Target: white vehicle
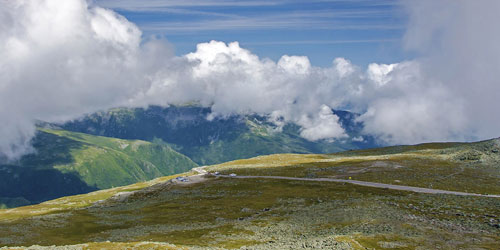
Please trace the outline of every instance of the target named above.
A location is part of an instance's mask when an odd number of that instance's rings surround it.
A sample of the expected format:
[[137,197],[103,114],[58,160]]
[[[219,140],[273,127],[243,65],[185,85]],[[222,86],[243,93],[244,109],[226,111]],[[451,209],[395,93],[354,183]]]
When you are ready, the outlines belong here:
[[228,176],[232,177],[236,177],[237,175],[234,173],[232,173]]
[[219,172],[215,172],[214,175],[219,175],[220,173]]
[[180,176],[175,179],[182,182],[188,182],[189,180],[187,178]]

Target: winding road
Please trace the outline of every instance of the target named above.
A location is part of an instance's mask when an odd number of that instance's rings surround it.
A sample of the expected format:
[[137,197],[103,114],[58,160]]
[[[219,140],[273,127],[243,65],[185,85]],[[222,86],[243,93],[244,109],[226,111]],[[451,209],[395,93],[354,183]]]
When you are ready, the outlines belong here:
[[[285,180],[308,181],[333,182],[342,183],[348,183],[356,185],[379,188],[414,192],[418,193],[437,194],[446,194],[464,196],[476,196],[481,197],[500,198],[500,195],[486,194],[480,194],[463,192],[434,189],[417,187],[398,185],[379,183],[362,181],[354,180],[349,180],[329,178],[301,178],[297,177],[275,176],[239,176],[221,175],[217,175],[218,177],[240,179],[276,179]],[[205,166],[192,169],[201,175],[209,175],[210,173],[203,169],[207,166]]]

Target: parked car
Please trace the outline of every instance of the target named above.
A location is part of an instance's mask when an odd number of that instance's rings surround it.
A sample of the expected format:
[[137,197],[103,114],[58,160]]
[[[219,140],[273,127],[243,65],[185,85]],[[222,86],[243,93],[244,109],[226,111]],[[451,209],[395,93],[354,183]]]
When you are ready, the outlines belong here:
[[232,177],[236,177],[237,175],[234,173],[232,173],[228,176]]
[[180,176],[175,178],[177,179],[176,180],[183,182],[187,182],[190,180],[184,177]]

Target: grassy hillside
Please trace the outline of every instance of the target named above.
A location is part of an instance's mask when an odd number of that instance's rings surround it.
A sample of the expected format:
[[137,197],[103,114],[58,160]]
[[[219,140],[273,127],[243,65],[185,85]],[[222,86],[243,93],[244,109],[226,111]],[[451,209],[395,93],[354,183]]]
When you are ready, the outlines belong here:
[[157,177],[184,172],[196,166],[190,159],[167,146],[136,140],[126,140],[95,136],[61,130],[39,129],[33,143],[36,153],[24,156],[17,162],[0,165],[0,206],[7,207],[36,203],[63,196],[77,194],[150,180]]
[[[331,182],[316,182],[296,180],[222,178],[209,176],[193,184],[169,182],[167,177],[152,182],[59,199],[33,206],[0,211],[0,245],[13,246],[46,245],[76,245],[75,247],[105,247],[109,249],[127,247],[146,247],[171,248],[194,247],[221,249],[251,248],[256,249],[497,249],[500,242],[500,199],[496,198],[417,193]],[[429,144],[358,151],[327,155],[298,155],[288,154],[258,157],[207,167],[212,171],[235,172],[251,175],[314,176],[332,176],[383,182],[389,182],[395,178],[402,184],[410,184],[414,177],[422,187],[441,178],[444,188],[463,190],[471,188],[480,193],[482,186],[488,187],[490,193],[500,194],[500,190],[491,183],[500,181],[498,164],[500,157],[498,139],[474,144]],[[473,175],[463,174],[468,169],[479,169]],[[453,174],[443,173],[445,168]],[[434,165],[439,171],[432,171]]]
[[401,185],[485,194],[500,194],[500,139],[495,139],[476,143],[431,143],[412,146],[397,146],[364,150],[350,151],[333,154],[315,155],[278,155],[264,156],[220,164],[209,168],[212,171],[219,171],[223,173],[235,173],[241,175],[267,175],[316,178],[321,177],[326,177],[342,179],[351,179]]
[[366,148],[375,145],[372,138],[366,137],[364,142],[352,139],[360,136],[361,125],[355,121],[356,115],[345,111],[335,111],[350,138],[330,142],[325,140],[312,142],[300,137],[300,127],[294,124],[286,124],[282,130],[277,130],[275,125],[268,122],[265,117],[254,115],[241,116],[217,117],[211,120],[206,119],[211,112],[210,108],[206,108],[194,106],[171,107],[165,108],[152,106],[147,109],[138,108],[132,109],[120,108],[89,115],[81,119],[61,125],[66,130],[126,139],[138,139],[150,141],[161,140],[201,165],[215,164],[237,159],[252,157],[265,154],[286,153],[326,153],[337,152],[352,149]]

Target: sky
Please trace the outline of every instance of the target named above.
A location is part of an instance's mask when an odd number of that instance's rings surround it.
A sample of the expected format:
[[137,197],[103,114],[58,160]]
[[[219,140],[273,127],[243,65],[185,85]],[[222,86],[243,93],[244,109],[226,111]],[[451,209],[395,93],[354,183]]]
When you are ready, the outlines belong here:
[[350,139],[332,109],[353,111],[361,115],[356,119],[363,124],[363,136],[372,136],[382,145],[409,144],[440,141],[472,141],[499,137],[500,118],[497,107],[500,93],[500,30],[495,25],[500,23],[500,0],[393,0],[352,0],[271,1],[191,0],[176,1],[134,0],[0,0],[0,159],[14,160],[34,150],[31,143],[36,133],[36,121],[63,122],[79,118],[86,114],[115,107],[146,107],[150,105],[164,106],[197,102],[213,111],[206,119],[237,114],[260,114],[275,124],[278,131],[287,123],[294,123],[301,127],[299,135],[309,140],[345,141]]
[[242,1],[228,0],[217,0],[205,1],[201,0],[181,1],[149,0],[94,0],[97,5],[111,8],[139,26],[145,37],[160,36],[167,38],[174,46],[179,56],[195,50],[197,44],[214,40],[228,42],[238,41],[244,47],[261,56],[277,60],[284,54],[299,55],[307,55],[314,66],[329,66],[335,57],[348,57],[353,63],[366,67],[370,62],[389,63],[398,62],[411,57],[411,52],[401,49],[406,20],[400,3],[395,0],[382,0],[378,1],[366,0],[311,0],[307,1],[295,0]]

